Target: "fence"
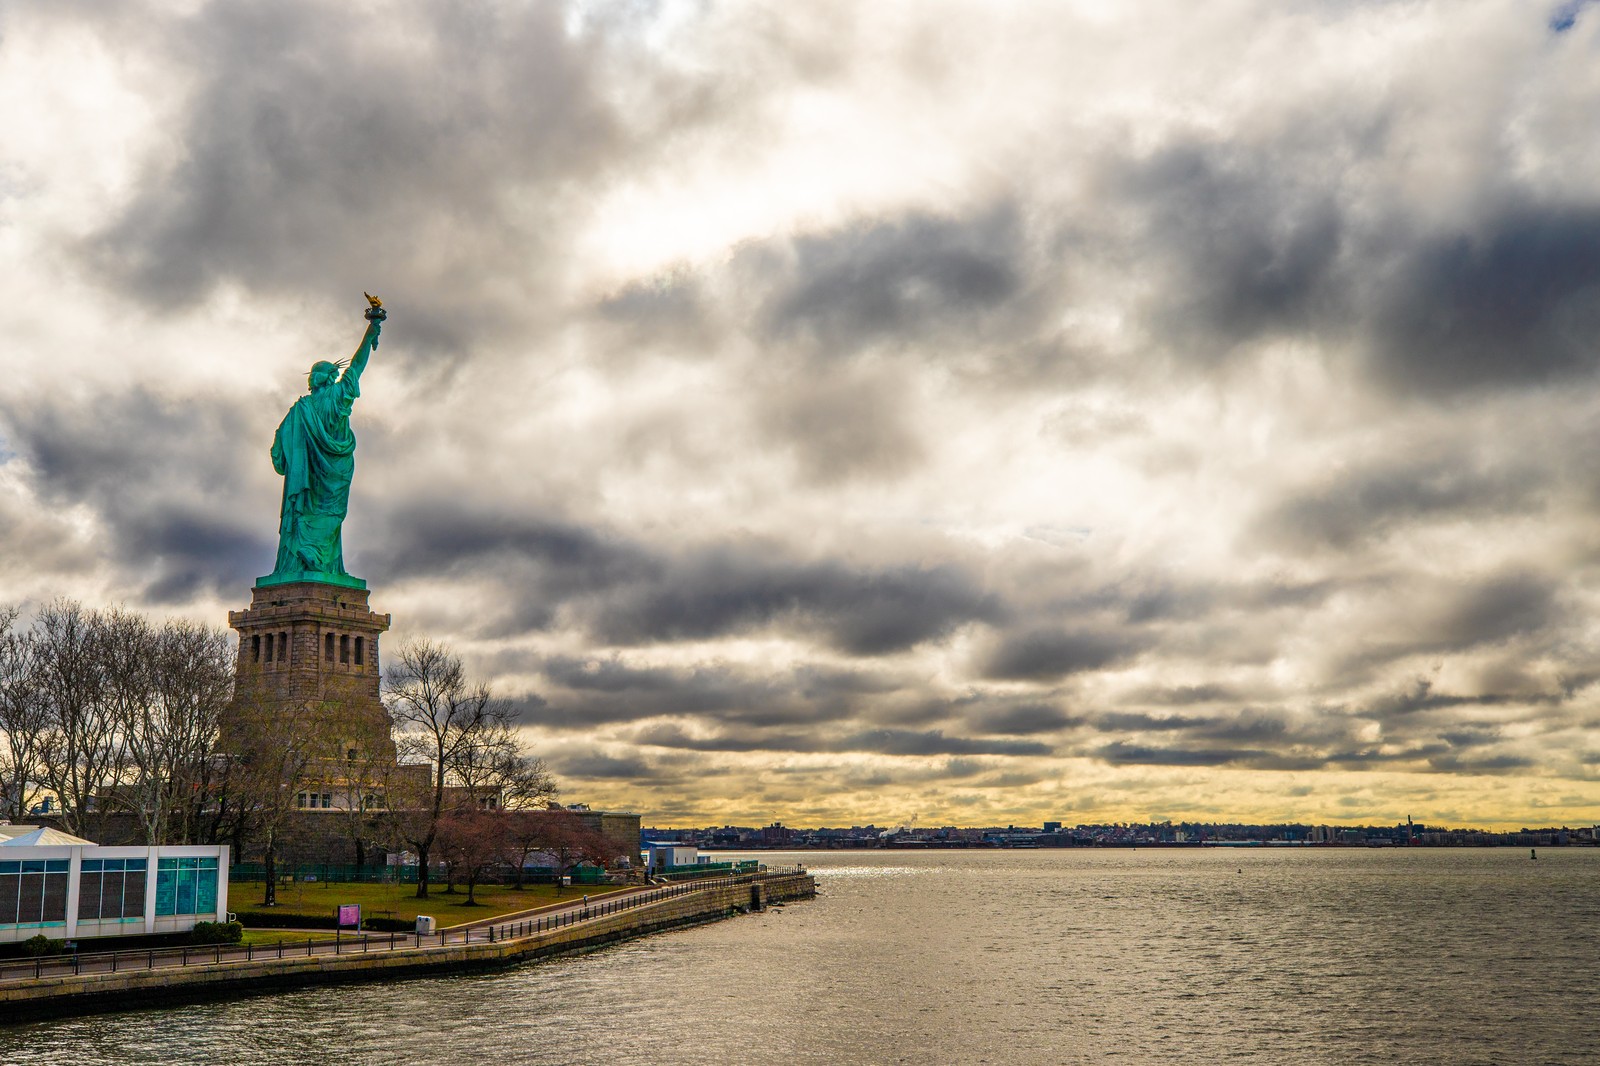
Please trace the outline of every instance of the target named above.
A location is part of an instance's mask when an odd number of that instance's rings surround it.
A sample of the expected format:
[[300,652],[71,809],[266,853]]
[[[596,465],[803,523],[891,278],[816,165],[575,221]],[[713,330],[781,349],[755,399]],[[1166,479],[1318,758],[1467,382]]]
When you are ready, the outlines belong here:
[[760,866],[759,860],[745,860],[735,862],[689,864],[666,867],[659,876],[672,880],[706,877],[708,874],[721,873],[737,874],[753,871]]
[[801,872],[798,868],[752,872],[723,878],[705,878],[622,895],[538,917],[508,922],[490,922],[443,930],[435,934],[391,933],[384,937],[362,934],[317,940],[309,938],[303,946],[282,941],[275,945],[214,945],[73,954],[0,963],[0,983],[5,981],[171,967],[327,955],[366,954],[371,952],[485,942],[494,943],[534,936],[712,887],[745,884]]
[[[293,864],[279,863],[274,865],[277,879],[306,882],[415,884],[419,867],[412,865],[358,866],[351,864]],[[266,876],[264,863],[238,863],[229,869],[229,882],[261,882]],[[599,867],[581,866],[568,872],[574,884],[605,884],[607,871]],[[524,868],[524,882],[534,884],[554,883],[561,877],[554,867],[530,866]],[[430,864],[430,880],[442,882],[447,875],[445,864]],[[500,880],[509,882],[516,879],[514,867],[494,872]]]
[[[279,880],[324,881],[342,883],[415,883],[417,876],[417,866],[358,866],[351,864],[298,864],[276,863],[274,872]],[[265,880],[266,873],[264,863],[241,863],[229,867],[229,882],[256,882]],[[430,864],[430,869],[442,872],[443,867]]]

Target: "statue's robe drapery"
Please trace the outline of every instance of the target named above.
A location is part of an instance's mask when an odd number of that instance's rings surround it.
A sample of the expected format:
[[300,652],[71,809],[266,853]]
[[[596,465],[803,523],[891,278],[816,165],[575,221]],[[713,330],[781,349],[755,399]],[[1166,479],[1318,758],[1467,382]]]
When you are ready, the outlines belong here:
[[341,378],[298,399],[277,428],[270,456],[276,471],[284,476],[279,543],[274,575],[305,574],[344,575],[341,527],[348,510],[348,496],[354,468],[355,437],[348,420],[359,391],[359,373],[347,368]]

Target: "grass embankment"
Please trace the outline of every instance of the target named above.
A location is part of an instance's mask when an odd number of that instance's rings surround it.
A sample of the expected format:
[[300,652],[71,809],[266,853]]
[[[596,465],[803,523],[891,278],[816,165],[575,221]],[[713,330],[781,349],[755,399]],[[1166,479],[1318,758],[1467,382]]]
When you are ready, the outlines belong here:
[[360,904],[363,918],[380,918],[412,923],[419,914],[432,915],[440,926],[451,926],[586,897],[594,899],[621,889],[621,885],[581,886],[531,885],[520,891],[505,885],[477,886],[474,906],[467,906],[464,888],[448,894],[442,885],[431,885],[428,899],[417,899],[415,885],[323,882],[300,882],[278,886],[276,907],[262,906],[264,886],[260,881],[229,883],[229,907],[247,927],[253,919],[270,916],[274,924],[281,924],[286,916],[301,915],[318,922],[331,920],[340,904]]

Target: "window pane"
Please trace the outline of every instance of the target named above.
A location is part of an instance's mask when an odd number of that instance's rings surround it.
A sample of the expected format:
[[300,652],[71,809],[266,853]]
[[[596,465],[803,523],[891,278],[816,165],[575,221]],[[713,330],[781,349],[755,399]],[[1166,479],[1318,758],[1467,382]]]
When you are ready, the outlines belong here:
[[126,875],[120,871],[105,874],[102,882],[100,916],[107,918],[116,918],[121,916],[122,896],[123,886]]
[[155,911],[157,915],[175,915],[178,872],[174,869],[167,869],[166,864],[172,860],[162,859],[157,874]]
[[36,923],[42,920],[44,889],[44,876],[40,874],[23,874],[20,879],[18,918],[18,923]]
[[143,872],[125,874],[121,918],[143,918],[146,895],[146,881]]
[[98,872],[103,869],[104,860],[84,859],[81,863],[80,868],[83,873]]
[[147,868],[147,860],[142,858],[137,859],[128,859],[124,860],[124,869],[131,871],[145,871]]
[[197,871],[196,913],[208,913],[215,912],[217,908],[217,899],[218,877],[216,869]]
[[43,877],[43,897],[42,920],[48,922],[64,922],[66,918],[66,906],[69,876],[62,872],[52,872]]
[[0,874],[0,924],[15,924],[17,912],[20,876],[12,872],[11,874]]
[[[82,873],[80,880],[80,897],[77,916],[79,920],[99,918],[102,913],[101,906],[102,874],[96,870]],[[83,865],[87,870],[90,861],[85,861]],[[120,882],[120,875],[112,875],[116,877]]]
[[196,914],[196,883],[193,871],[183,871],[178,876],[175,914]]

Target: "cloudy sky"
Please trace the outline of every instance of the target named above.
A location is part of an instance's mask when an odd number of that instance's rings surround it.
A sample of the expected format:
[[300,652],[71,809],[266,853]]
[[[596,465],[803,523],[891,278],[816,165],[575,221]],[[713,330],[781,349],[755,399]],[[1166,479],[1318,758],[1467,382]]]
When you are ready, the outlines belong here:
[[345,558],[403,638],[444,638],[515,705],[572,799],[642,810],[648,823],[977,824],[1165,818],[1588,825],[1600,810],[1600,8],[1551,2],[1195,3],[413,3],[228,0],[158,3],[9,0],[0,18],[0,598],[30,608],[58,595],[221,623],[273,564],[280,485],[266,453],[313,360],[347,356],[361,335],[364,288],[392,309],[353,419],[360,444]]

